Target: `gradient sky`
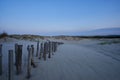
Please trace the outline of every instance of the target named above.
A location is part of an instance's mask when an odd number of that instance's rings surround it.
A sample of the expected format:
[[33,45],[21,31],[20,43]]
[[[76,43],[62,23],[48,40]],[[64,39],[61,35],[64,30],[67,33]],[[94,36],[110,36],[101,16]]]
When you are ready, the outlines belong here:
[[104,28],[119,27],[120,27],[120,0],[0,0],[0,32],[4,32],[3,31],[10,33],[8,34],[37,34],[46,35],[61,34],[65,34],[75,32],[87,31],[88,30]]

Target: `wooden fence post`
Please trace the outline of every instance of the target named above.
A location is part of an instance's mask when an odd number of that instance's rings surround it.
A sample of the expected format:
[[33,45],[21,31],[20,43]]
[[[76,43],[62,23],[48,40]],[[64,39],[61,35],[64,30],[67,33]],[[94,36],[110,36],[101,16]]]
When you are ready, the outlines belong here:
[[39,42],[38,40],[37,45],[36,57],[38,57],[39,49]]
[[54,55],[54,42],[52,42],[52,55]]
[[8,80],[13,80],[13,50],[9,50],[9,53],[8,58],[9,56],[8,63]]
[[22,67],[22,45],[18,45],[18,48],[16,58],[16,65],[17,75],[21,73],[22,69],[21,65]]
[[53,52],[55,52],[55,42],[53,42]]
[[28,49],[28,58],[27,71],[27,78],[29,79],[31,76],[31,59],[32,53],[31,55],[32,51],[32,50],[28,44],[27,51]]
[[34,61],[34,45],[31,45],[31,64],[33,67],[34,69],[36,66],[36,65]]
[[58,42],[55,42],[55,53],[57,50],[57,48],[58,44],[57,46]]
[[32,51],[32,57],[34,57],[34,45],[31,45]]
[[48,58],[51,58],[51,43],[50,41],[48,45],[49,51]]
[[43,57],[45,61],[46,59],[46,41],[44,44],[44,50]]
[[56,42],[54,42],[54,52],[56,52]]
[[41,43],[40,54],[39,55],[39,59],[43,58],[42,57],[43,51],[43,43]]
[[2,44],[0,44],[0,75],[2,75]]
[[17,62],[17,58],[18,50],[18,44],[16,42],[15,47],[15,66]]

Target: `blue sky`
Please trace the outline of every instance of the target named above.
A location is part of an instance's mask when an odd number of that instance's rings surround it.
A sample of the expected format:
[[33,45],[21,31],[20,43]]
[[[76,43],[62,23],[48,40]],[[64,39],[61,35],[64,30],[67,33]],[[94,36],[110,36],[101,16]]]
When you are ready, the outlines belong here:
[[0,32],[6,31],[7,32],[10,34],[34,34],[47,35],[62,34],[66,34],[70,33],[71,34],[75,32],[78,32],[90,30],[103,28],[120,27],[120,0],[0,0]]

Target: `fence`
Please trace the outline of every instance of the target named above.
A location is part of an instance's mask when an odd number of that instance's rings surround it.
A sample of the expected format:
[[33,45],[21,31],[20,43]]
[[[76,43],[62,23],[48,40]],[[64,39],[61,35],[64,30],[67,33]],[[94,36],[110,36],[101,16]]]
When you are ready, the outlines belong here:
[[[35,48],[34,45],[28,45],[27,47],[28,55],[27,64],[27,68],[26,72],[27,76],[25,76],[29,79],[32,75],[31,76],[32,67],[35,68],[38,66],[36,65],[34,59],[35,57],[39,59],[40,60],[42,59],[46,61],[48,57],[50,59],[52,55],[56,52],[59,45],[64,43],[60,42],[57,42],[49,41],[42,43],[44,42],[40,43],[39,40],[37,43],[36,54],[34,57],[34,52]],[[13,65],[15,64],[16,69],[16,71],[15,69],[17,75],[20,75],[22,71],[22,51],[23,45],[19,45],[17,42],[14,46],[15,46],[14,49],[15,47],[15,51],[13,52],[13,50],[9,50],[8,53],[9,54],[8,57],[8,79],[10,80],[14,80],[13,75],[14,77],[13,73],[13,69],[14,67]],[[2,75],[2,46],[0,43],[0,75]],[[16,63],[13,63],[13,58],[14,59],[15,59],[15,62]],[[15,58],[14,57],[14,54],[12,54],[15,53]]]

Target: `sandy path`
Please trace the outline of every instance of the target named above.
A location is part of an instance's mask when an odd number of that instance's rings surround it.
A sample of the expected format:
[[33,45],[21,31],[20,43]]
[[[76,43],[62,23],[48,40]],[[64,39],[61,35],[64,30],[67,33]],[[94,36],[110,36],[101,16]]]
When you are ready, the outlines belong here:
[[[65,44],[61,46],[60,46],[58,50],[54,56],[50,60],[44,61],[40,61],[40,63],[38,69],[34,69],[33,73],[32,73],[33,75],[31,79],[36,80],[69,80],[120,80],[120,62],[119,62],[115,60],[110,58],[110,57],[103,55],[85,47],[79,46],[79,47],[75,45],[69,44]],[[37,75],[34,75],[35,74]]]
[[[89,47],[85,47],[85,46],[79,44],[79,47],[77,44],[73,43],[66,43],[60,46],[59,45],[57,52],[53,55],[51,59],[47,59],[47,61],[40,60],[36,59],[36,61],[38,65],[38,67],[34,69],[32,67],[32,75],[30,79],[29,80],[120,80],[120,62],[110,57],[105,55],[100,52],[97,51],[98,47],[97,49],[93,49]],[[23,68],[23,72],[22,74],[18,76],[14,75],[14,80],[27,80],[29,79],[26,79],[26,67]],[[8,76],[5,72],[4,74],[1,78],[0,76],[0,80],[7,80]],[[27,51],[25,47],[23,53],[27,53]],[[9,47],[11,48],[15,47],[13,46]],[[26,62],[25,65],[23,66],[26,66]],[[11,44],[6,44],[9,45]],[[8,50],[3,50],[6,51]],[[6,53],[8,52],[3,52]],[[5,47],[4,49],[6,49]],[[35,44],[36,46],[36,43]],[[108,52],[107,53],[108,55]]]

